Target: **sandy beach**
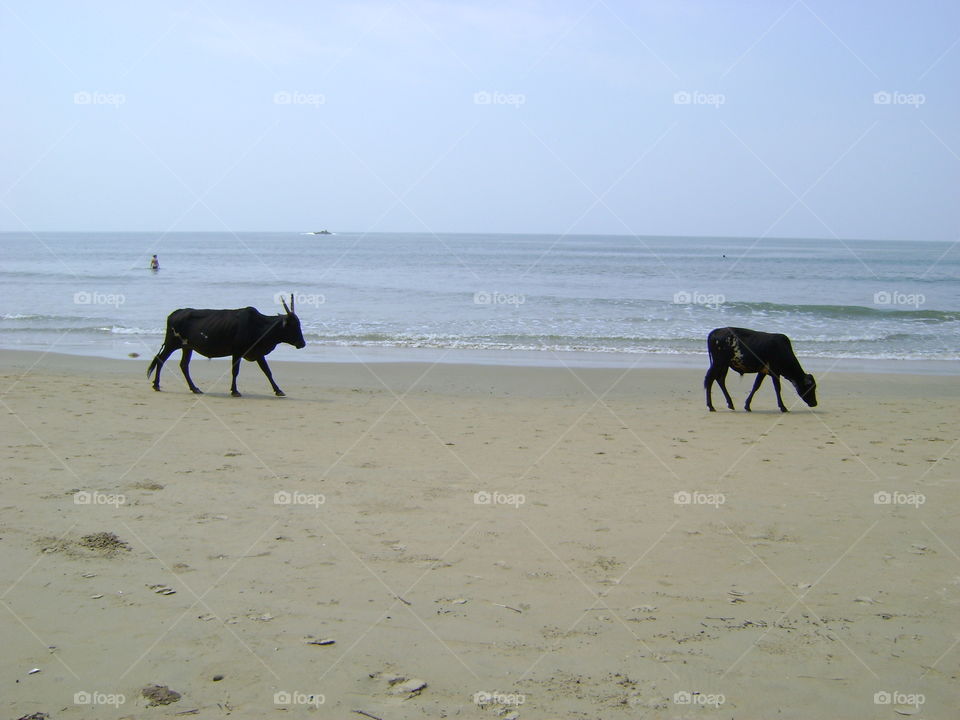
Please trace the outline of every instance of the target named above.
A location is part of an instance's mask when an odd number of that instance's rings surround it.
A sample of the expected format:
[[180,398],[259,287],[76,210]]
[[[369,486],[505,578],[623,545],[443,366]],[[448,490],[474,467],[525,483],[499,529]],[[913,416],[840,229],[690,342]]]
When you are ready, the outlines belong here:
[[[785,382],[789,414],[778,413],[769,381],[753,401],[754,412],[706,411],[701,382],[707,369],[581,369],[406,363],[271,363],[286,398],[275,398],[256,366],[245,362],[238,381],[244,398],[229,398],[228,361],[195,359],[190,370],[205,396],[189,394],[173,357],[155,394],[144,374],[149,358],[113,360],[7,351],[0,354],[3,454],[0,536],[3,552],[2,717],[115,718],[195,717],[466,718],[956,718],[960,697],[960,475],[956,376],[832,372],[818,375],[820,406],[808,409]],[[753,381],[730,376],[727,387],[741,405]]]

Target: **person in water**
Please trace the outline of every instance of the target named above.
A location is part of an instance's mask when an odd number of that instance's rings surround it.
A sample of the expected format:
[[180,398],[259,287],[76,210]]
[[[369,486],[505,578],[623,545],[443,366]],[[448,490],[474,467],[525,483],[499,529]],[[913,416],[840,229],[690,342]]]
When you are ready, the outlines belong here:
[[156,254],[154,254],[150,262],[150,268],[153,270],[158,270],[159,268],[159,263],[158,258]]

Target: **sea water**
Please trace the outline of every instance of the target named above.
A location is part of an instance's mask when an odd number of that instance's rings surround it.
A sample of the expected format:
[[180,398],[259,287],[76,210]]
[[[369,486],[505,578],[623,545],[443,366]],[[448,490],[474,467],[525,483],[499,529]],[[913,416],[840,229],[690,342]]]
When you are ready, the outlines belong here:
[[[960,245],[934,242],[806,239],[531,235],[249,232],[103,233],[0,233],[0,347],[108,356],[153,355],[161,345],[166,317],[173,309],[255,307],[265,314],[283,311],[277,299],[294,294],[308,348],[298,353],[291,348],[277,359],[314,360],[377,356],[399,360],[420,357],[411,349],[449,351],[502,362],[539,355],[549,364],[584,353],[602,361],[645,356],[665,360],[705,355],[705,337],[713,327],[736,326],[789,334],[800,357],[947,361],[960,359]],[[148,269],[153,253],[159,255],[160,271]]]

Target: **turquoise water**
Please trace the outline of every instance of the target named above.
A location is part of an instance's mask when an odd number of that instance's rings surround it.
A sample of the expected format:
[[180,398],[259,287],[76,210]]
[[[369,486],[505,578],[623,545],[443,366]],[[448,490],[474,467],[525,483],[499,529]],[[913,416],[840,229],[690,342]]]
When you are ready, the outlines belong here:
[[[432,348],[510,353],[588,353],[671,356],[703,355],[706,334],[714,327],[733,325],[789,334],[802,356],[827,358],[960,360],[960,248],[946,243],[912,242],[599,236],[378,234],[345,233],[323,236],[295,233],[0,233],[0,343],[2,347],[113,356],[154,353],[161,343],[166,315],[177,307],[256,307],[265,313],[279,311],[275,294],[295,292],[308,350],[285,359],[323,359],[325,348],[379,349],[401,355],[405,348]],[[155,274],[147,268],[151,254],[158,253],[162,269]]]

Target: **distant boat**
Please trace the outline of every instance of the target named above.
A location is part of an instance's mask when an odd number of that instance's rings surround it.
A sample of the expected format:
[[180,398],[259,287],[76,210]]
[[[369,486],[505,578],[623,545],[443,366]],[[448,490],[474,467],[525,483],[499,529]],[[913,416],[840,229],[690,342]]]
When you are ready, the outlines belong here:
[[332,235],[333,233],[328,230],[324,229],[325,230],[311,232],[310,234],[315,235]]

